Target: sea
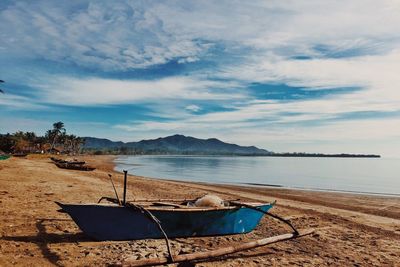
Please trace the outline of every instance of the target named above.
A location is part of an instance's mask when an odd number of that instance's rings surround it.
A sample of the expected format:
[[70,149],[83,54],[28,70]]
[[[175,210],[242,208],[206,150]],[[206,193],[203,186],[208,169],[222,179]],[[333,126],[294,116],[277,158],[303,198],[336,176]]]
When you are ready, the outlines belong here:
[[374,194],[400,197],[400,159],[394,158],[337,158],[253,157],[231,156],[193,156],[171,155],[146,155],[142,156],[118,156],[115,160],[117,171],[127,170],[131,174],[148,177],[162,179],[220,184],[233,184],[238,185],[280,187],[298,189],[347,192],[365,194]]

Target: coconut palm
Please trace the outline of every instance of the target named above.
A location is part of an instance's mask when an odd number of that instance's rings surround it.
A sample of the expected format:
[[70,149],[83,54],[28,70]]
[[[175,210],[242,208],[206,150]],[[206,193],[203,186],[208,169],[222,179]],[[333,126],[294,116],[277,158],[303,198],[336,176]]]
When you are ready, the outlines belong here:
[[0,150],[1,150],[7,153],[11,153],[15,144],[15,142],[13,137],[11,134],[7,133],[8,134],[2,135],[0,133]]
[[72,134],[70,135],[64,134],[61,139],[63,144],[64,144],[64,150],[68,152],[69,153],[73,153],[73,149],[76,136]]
[[37,142],[37,137],[35,133],[36,132],[25,132],[25,139],[32,144],[35,144],[36,140]]
[[14,152],[21,152],[26,151],[29,149],[30,145],[29,141],[27,140],[26,135],[25,133],[21,131],[17,131],[13,136],[14,144],[13,149],[14,147]]
[[60,121],[53,124],[53,126],[52,132],[53,132],[52,136],[53,138],[51,148],[51,150],[53,150],[56,142],[58,138],[61,134],[65,134],[66,131],[64,127],[64,123]]
[[75,139],[75,143],[74,150],[76,153],[80,153],[79,152],[81,148],[81,146],[85,144],[85,139],[81,137],[76,137]]
[[47,143],[51,143],[54,137],[54,132],[51,130],[47,130],[44,137],[45,137]]

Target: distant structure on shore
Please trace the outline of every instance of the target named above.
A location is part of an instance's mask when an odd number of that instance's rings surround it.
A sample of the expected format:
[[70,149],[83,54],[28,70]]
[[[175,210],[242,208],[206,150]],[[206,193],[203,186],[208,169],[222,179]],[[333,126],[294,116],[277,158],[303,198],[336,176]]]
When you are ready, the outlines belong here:
[[83,152],[95,154],[113,154],[136,155],[167,155],[171,154],[180,155],[229,155],[252,156],[294,157],[341,157],[348,158],[352,157],[369,158],[379,158],[381,155],[367,154],[343,154],[301,153],[276,153],[265,149],[261,149],[254,146],[242,146],[235,144],[226,143],[215,138],[205,139],[201,139],[177,134],[171,136],[148,140],[142,140],[138,142],[129,142],[125,143],[120,141],[113,141],[106,139],[91,137],[84,137],[85,141],[83,148]]

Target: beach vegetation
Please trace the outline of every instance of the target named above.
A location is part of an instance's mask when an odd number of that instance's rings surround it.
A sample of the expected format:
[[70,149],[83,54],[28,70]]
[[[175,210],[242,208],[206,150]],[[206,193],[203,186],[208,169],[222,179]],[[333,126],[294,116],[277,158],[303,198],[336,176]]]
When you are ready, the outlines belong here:
[[85,141],[84,138],[71,134],[67,134],[65,126],[63,122],[60,121],[53,124],[53,128],[46,131],[43,136],[39,136],[34,132],[29,132],[18,131],[13,134],[8,133],[6,134],[0,134],[0,149],[6,153],[34,153],[73,154],[73,155],[81,153],[81,148]]

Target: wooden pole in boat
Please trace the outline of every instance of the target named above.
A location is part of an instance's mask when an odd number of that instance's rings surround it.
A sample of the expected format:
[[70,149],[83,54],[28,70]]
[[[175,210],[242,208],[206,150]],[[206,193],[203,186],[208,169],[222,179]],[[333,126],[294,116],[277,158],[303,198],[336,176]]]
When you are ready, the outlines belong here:
[[308,235],[314,232],[314,229],[309,229],[305,230],[299,230],[299,234],[290,233],[266,238],[241,244],[226,247],[210,251],[187,254],[174,255],[172,263],[167,257],[153,258],[141,260],[134,260],[126,259],[122,264],[122,266],[150,266],[167,264],[174,263],[197,260],[203,260],[223,256],[229,254],[262,246],[278,242],[292,239]]
[[124,183],[123,198],[123,205],[127,204],[126,203],[126,197],[127,181],[127,170],[123,170],[124,174]]

